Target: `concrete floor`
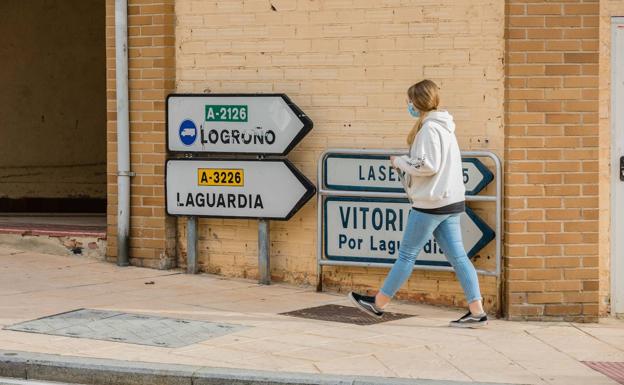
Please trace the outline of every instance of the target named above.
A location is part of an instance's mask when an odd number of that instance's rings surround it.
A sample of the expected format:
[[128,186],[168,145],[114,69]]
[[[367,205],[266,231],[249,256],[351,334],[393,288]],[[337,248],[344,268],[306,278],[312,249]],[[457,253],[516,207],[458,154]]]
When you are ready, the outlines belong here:
[[0,348],[10,350],[134,361],[279,371],[449,380],[551,385],[615,385],[614,381],[586,366],[582,361],[624,361],[624,320],[604,319],[598,324],[515,322],[493,320],[487,328],[476,330],[448,329],[447,323],[461,314],[457,311],[429,306],[401,303],[392,304],[389,310],[415,315],[410,318],[374,325],[362,326],[288,317],[277,313],[330,303],[350,305],[344,296],[313,292],[313,288],[282,285],[261,286],[252,281],[225,279],[210,275],[186,275],[176,271],[162,271],[132,267],[123,268],[84,257],[58,256],[23,251],[0,245],[0,327],[80,308],[101,309],[246,325],[246,329],[234,333],[178,348],[144,346],[124,343],[0,330]]

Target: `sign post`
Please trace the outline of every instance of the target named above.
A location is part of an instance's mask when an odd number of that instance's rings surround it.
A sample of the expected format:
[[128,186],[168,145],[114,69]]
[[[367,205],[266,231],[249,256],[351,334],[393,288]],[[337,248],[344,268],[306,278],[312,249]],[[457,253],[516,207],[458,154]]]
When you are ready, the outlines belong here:
[[187,222],[187,273],[192,274],[196,274],[198,270],[197,262],[198,248],[198,238],[197,223],[198,221],[196,216],[189,216]]
[[284,94],[170,94],[167,99],[167,147],[170,152],[184,153],[237,154],[257,154],[285,156],[298,144],[313,127],[312,121]]
[[[323,176],[326,187],[338,195],[325,198],[323,208],[323,235],[324,253],[328,260],[391,263],[396,259],[403,231],[406,224],[410,206],[404,194],[404,188],[398,171],[390,166],[389,158],[390,154],[372,154],[362,151],[347,153],[329,153],[323,160]],[[462,236],[468,256],[472,257],[495,237],[493,230],[468,207],[461,217]],[[493,173],[476,157],[462,157],[462,163],[464,184],[468,197],[477,194],[493,180]],[[434,239],[429,239],[416,261],[416,265],[443,266],[450,266],[446,261],[443,252]],[[370,196],[376,194],[390,193],[400,194],[401,198],[380,197]],[[341,191],[348,196],[339,196]]]
[[[324,235],[323,240],[325,257],[329,260],[386,263],[393,263],[397,259],[400,245],[411,207],[407,199],[402,198],[339,197],[334,196],[324,199]],[[494,231],[468,207],[460,217],[463,244],[469,258],[473,257],[494,238]],[[416,259],[416,265],[443,266],[450,266],[445,257],[442,249],[432,237],[425,244],[421,252]]]
[[[398,171],[390,167],[389,155],[365,154],[363,150],[361,154],[329,154],[324,161],[324,177],[326,181],[327,188],[334,190],[346,191],[391,192],[403,192],[404,188],[400,181]],[[462,164],[464,185],[466,189],[466,195],[476,195],[488,185],[493,179],[493,174],[480,160],[474,157],[462,157]]]
[[[283,158],[313,127],[312,121],[284,94],[172,94],[167,97],[167,150],[175,154],[192,154],[196,156],[237,155],[236,159],[169,159],[166,165],[166,208],[169,215],[189,216],[188,229],[189,273],[197,271],[196,263],[197,249],[190,243],[196,240],[196,217],[258,218],[258,239],[259,283],[270,284],[269,224],[268,219],[289,220],[316,192],[315,186],[287,160]],[[241,158],[240,155],[258,155],[256,160]],[[277,159],[265,159],[265,156],[277,156]],[[195,228],[195,238],[190,232]]]
[[[407,223],[407,218],[410,208],[398,171],[390,167],[389,156],[402,155],[403,151],[382,150],[332,149],[324,152],[319,159],[318,170],[319,189],[317,200],[317,264],[317,290],[321,292],[323,266],[390,267],[398,255],[402,233]],[[493,270],[476,269],[479,274],[499,277],[501,272],[502,248],[501,234],[502,230],[502,166],[500,160],[494,153],[486,151],[463,151],[462,156],[463,177],[466,190],[466,201],[491,202],[495,204],[495,225],[493,230],[468,207],[460,217],[464,246],[469,257],[474,257],[491,241],[495,240],[496,266]],[[453,270],[446,260],[443,251],[434,239],[429,239],[416,260],[416,268],[424,270],[449,271]],[[495,192],[491,195],[476,195],[495,179]],[[488,157],[494,165],[495,176],[479,159]],[[500,289],[500,279],[496,281]]]
[[286,159],[238,160],[170,159],[166,164],[166,210],[169,215],[186,216],[288,220],[310,199],[315,195],[316,187]]
[[270,255],[269,246],[270,242],[269,225],[269,221],[260,218],[258,226],[258,235],[259,267],[259,283],[267,285],[270,284],[271,279],[270,274]]

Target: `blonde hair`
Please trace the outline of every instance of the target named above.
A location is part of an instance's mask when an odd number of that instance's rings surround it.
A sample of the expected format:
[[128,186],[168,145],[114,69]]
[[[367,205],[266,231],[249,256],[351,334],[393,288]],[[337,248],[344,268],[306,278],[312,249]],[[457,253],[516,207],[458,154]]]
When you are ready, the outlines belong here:
[[407,137],[407,142],[410,147],[414,141],[417,134],[420,129],[427,114],[431,111],[437,109],[439,102],[439,88],[434,82],[428,79],[425,79],[413,85],[407,90],[407,94],[409,101],[413,103],[414,107],[421,112],[420,116],[415,124],[410,131]]

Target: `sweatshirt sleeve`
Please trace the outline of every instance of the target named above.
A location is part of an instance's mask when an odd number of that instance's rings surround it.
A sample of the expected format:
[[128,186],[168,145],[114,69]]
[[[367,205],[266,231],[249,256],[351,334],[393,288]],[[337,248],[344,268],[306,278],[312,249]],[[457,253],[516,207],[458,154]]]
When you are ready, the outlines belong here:
[[441,164],[441,146],[440,137],[436,131],[428,127],[423,127],[416,137],[409,156],[406,155],[396,158],[395,164],[399,169],[412,176],[429,176],[434,175],[439,171]]

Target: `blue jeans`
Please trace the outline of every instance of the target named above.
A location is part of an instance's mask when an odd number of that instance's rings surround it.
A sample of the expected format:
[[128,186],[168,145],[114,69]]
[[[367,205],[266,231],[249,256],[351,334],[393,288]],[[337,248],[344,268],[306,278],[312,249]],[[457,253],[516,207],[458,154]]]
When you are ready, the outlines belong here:
[[460,214],[437,215],[424,213],[411,209],[399,250],[399,256],[385,280],[381,293],[392,298],[399,289],[411,275],[416,259],[426,242],[433,236],[443,251],[447,259],[454,269],[462,287],[468,303],[482,299],[476,271],[466,253],[463,245],[460,227]]

